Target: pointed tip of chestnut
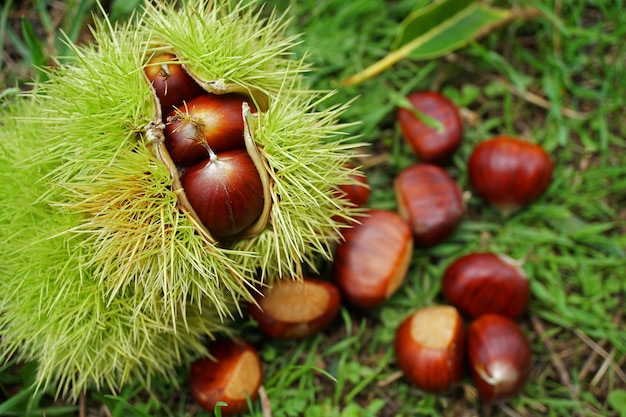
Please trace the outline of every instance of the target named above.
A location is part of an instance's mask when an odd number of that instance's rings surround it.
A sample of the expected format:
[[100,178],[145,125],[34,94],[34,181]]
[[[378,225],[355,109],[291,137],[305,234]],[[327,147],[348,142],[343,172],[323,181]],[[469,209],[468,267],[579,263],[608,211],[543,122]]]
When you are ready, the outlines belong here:
[[394,186],[400,214],[409,222],[413,231],[416,246],[425,247],[432,247],[446,240],[453,234],[460,223],[465,211],[465,203],[461,190],[453,178],[442,168],[436,165],[419,163],[411,166],[403,170],[395,179]]
[[530,345],[525,335],[515,321],[507,317],[494,314],[487,314],[476,319],[469,326],[467,332],[467,341],[468,359],[474,384],[482,401],[488,403],[504,401],[519,393],[525,384],[529,374],[532,356]]
[[397,113],[397,118],[404,137],[418,158],[423,162],[439,164],[448,162],[459,147],[463,136],[463,123],[458,109],[452,101],[440,93],[432,91],[417,91],[408,95],[407,99],[412,105],[414,110],[425,116],[434,119],[431,123],[423,120],[410,109],[400,108]]
[[333,321],[339,311],[341,303],[339,290],[332,283],[313,278],[306,277],[301,281],[285,279],[276,282],[273,287],[263,289],[260,295],[256,297],[256,304],[251,304],[248,309],[248,313],[257,323],[258,328],[265,334],[275,339],[301,339],[323,330]]
[[262,381],[262,371],[260,359],[256,350],[252,345],[242,341],[224,340],[213,343],[209,348],[210,357],[204,357],[194,362],[191,366],[189,377],[189,388],[196,403],[206,410],[213,412],[220,401],[228,405],[220,408],[221,414],[227,416],[238,414],[248,409],[248,399],[254,401]]
[[468,171],[470,182],[479,195],[499,209],[506,216],[535,201],[545,192],[551,182],[553,170],[553,163],[551,157],[541,146],[512,137],[504,136],[498,136],[480,143],[475,147],[468,161]]
[[358,225],[344,231],[344,241],[337,247],[333,264],[333,278],[345,299],[354,306],[363,308],[374,307],[380,305],[394,294],[402,284],[407,273],[413,250],[413,240],[411,230],[408,224],[395,212],[384,210],[369,210]]
[[173,108],[204,93],[202,88],[185,70],[181,64],[176,63],[177,58],[174,54],[166,53],[154,56],[148,63],[144,69],[146,76],[153,86],[155,94],[158,98],[163,116],[167,115]]
[[493,313],[515,318],[521,315],[526,309],[530,295],[530,283],[520,263],[506,256],[492,253],[471,253],[458,258],[447,267],[443,275],[442,284],[443,295],[448,302],[456,307],[464,314],[473,318],[486,314]]
[[396,332],[395,349],[397,362],[404,375],[409,381],[425,391],[432,392],[442,392],[451,389],[461,380],[464,371],[465,357],[465,338],[462,318],[458,312],[453,306],[440,305],[419,309],[404,320]]
[[244,124],[242,112],[242,108],[244,101],[253,106],[246,97],[233,93],[220,95],[207,93],[186,102],[166,116],[167,123],[164,131],[166,147],[173,161],[180,166],[190,166],[200,162],[208,157],[207,146],[216,154],[227,151],[241,149],[245,149],[244,134]]

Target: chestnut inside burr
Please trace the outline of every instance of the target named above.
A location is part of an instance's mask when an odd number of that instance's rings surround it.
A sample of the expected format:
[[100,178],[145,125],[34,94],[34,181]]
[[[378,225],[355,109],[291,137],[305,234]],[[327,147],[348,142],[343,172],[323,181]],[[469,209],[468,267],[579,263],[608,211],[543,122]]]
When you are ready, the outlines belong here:
[[157,111],[156,119],[147,129],[147,136],[153,143],[158,158],[168,167],[172,180],[172,188],[179,200],[179,206],[188,216],[200,234],[214,244],[256,236],[264,230],[268,222],[271,200],[269,193],[270,179],[263,156],[254,138],[254,123],[262,106],[256,106],[257,99],[263,103],[267,100],[237,86],[225,86],[218,80],[211,82],[200,80],[183,65],[177,63],[175,54],[166,53],[153,58],[146,66],[145,74],[153,89]]

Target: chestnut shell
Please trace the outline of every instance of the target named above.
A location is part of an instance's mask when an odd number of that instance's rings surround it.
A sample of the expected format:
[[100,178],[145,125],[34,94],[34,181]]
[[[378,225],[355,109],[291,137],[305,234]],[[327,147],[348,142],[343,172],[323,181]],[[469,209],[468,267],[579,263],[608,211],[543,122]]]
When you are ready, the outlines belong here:
[[248,309],[248,313],[257,323],[259,329],[265,334],[276,339],[302,339],[325,329],[334,319],[338,313],[341,305],[340,293],[334,284],[323,280],[306,277],[301,281],[285,279],[275,283],[274,287],[261,289],[261,294],[256,297],[256,304],[251,304]]
[[499,136],[479,143],[475,148],[468,161],[468,170],[470,182],[478,194],[507,214],[535,201],[544,193],[551,181],[553,170],[553,163],[550,156],[543,148],[538,145],[515,138],[506,136]]
[[181,183],[188,199],[195,212],[214,238],[222,238],[236,235],[252,225],[262,213],[264,206],[264,196],[262,182],[254,163],[245,150],[235,150],[221,153],[186,170],[181,176]]
[[529,375],[532,356],[530,346],[527,338],[514,320],[503,316],[494,314],[489,314],[479,317],[470,324],[467,331],[467,345],[468,359],[474,384],[482,401],[486,403],[504,401],[519,393],[523,387]]
[[254,402],[263,378],[261,362],[256,349],[250,344],[240,340],[225,339],[213,343],[209,348],[210,357],[200,358],[191,365],[188,384],[194,400],[204,409],[213,412],[218,402],[224,402],[229,405],[220,408],[221,414],[227,416],[238,414],[248,409],[248,398]]
[[394,348],[398,365],[407,379],[412,383],[425,391],[437,393],[447,391],[456,385],[464,375],[465,367],[465,336],[462,318],[453,306],[441,305],[421,308],[406,318],[397,329]]
[[451,304],[455,306],[463,313],[473,318],[490,313],[500,314],[514,319],[525,311],[530,297],[530,283],[520,265],[513,260],[505,256],[492,253],[471,253],[457,259],[447,267],[442,280],[442,288],[445,299]]
[[231,150],[245,149],[244,136],[244,125],[242,107],[244,100],[250,105],[253,112],[254,108],[250,101],[241,95],[233,93],[221,95],[206,93],[188,102],[184,105],[168,114],[164,133],[166,147],[173,161],[179,166],[189,166],[200,162],[209,157],[207,146],[215,153],[219,153]]
[[434,119],[441,124],[441,130],[429,125],[418,117],[411,111],[405,108],[400,108],[397,113],[397,117],[403,136],[419,159],[424,162],[439,164],[449,161],[451,157],[461,144],[463,133],[463,123],[458,109],[453,102],[441,94],[433,91],[418,91],[408,95],[407,99],[418,112]]
[[162,114],[167,114],[175,107],[181,106],[185,102],[205,93],[204,89],[191,77],[181,64],[176,63],[177,57],[171,53],[164,53],[153,57],[144,69],[146,76],[153,86],[155,94],[159,101],[161,108]]
[[337,246],[333,267],[333,279],[339,287],[344,298],[352,305],[363,308],[375,307],[381,304],[394,294],[403,282],[407,272],[413,249],[413,240],[410,227],[397,213],[386,210],[369,210],[358,224],[344,232],[344,242]]
[[465,204],[462,193],[454,179],[441,167],[431,164],[415,164],[403,170],[396,178],[394,184],[400,215],[408,221],[413,231],[416,246],[425,247],[431,247],[440,243],[450,237],[461,222],[465,209]]

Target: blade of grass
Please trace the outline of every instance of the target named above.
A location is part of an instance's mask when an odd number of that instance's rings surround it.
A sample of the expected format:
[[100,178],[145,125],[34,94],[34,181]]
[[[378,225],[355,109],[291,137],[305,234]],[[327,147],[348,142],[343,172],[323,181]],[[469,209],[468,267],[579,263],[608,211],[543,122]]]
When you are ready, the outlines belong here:
[[35,7],[38,12],[39,21],[44,29],[47,33],[51,33],[54,29],[52,19],[48,11],[48,0],[35,0]]
[[9,398],[7,400],[0,404],[0,415],[6,415],[14,412],[21,407],[23,403],[27,402],[28,400],[33,394],[35,388],[32,385],[30,388],[24,389],[20,391],[16,394]]
[[[122,414],[113,414],[116,415],[122,415],[128,417],[132,416],[141,417],[152,417],[150,414],[134,406],[129,401],[129,400],[123,397],[111,395],[107,395],[104,397],[115,402],[122,406],[121,409],[116,408]],[[127,414],[130,412],[131,414]]]
[[[69,40],[73,43],[77,41],[82,29],[84,28],[86,17],[93,8],[95,1],[93,0],[80,0],[76,2],[73,1],[69,3],[68,8],[69,11],[64,18],[62,27],[62,31]],[[56,45],[55,45],[62,62],[64,57],[66,57],[71,54],[71,49],[68,45],[63,36],[58,35],[56,38]]]
[[21,23],[22,33],[29,51],[30,60],[32,64],[37,70],[38,77],[39,81],[43,81],[45,79],[46,75],[42,69],[46,63],[46,59],[41,42],[36,33],[31,23],[27,18],[23,17]]
[[112,21],[115,21],[126,18],[130,16],[143,5],[143,0],[114,0],[111,6],[111,12],[110,17]]
[[[8,11],[12,5],[13,0],[7,0],[2,9],[0,16],[0,57],[2,57],[4,53],[4,47],[7,30]],[[4,60],[0,58],[0,73],[2,70]]]
[[392,357],[393,351],[389,350],[386,354],[381,360],[378,366],[367,376],[360,381],[345,397],[345,402],[348,403],[352,402],[368,385],[378,378],[378,377],[390,363]]

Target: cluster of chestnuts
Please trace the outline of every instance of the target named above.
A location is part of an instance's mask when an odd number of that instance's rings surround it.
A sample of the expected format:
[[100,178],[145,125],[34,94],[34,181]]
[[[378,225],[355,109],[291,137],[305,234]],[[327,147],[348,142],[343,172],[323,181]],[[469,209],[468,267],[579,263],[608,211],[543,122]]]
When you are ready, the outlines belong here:
[[[526,336],[515,321],[525,311],[530,295],[529,282],[519,263],[502,254],[488,253],[471,253],[455,259],[445,271],[441,286],[447,304],[425,307],[409,315],[397,329],[395,347],[397,363],[407,379],[425,391],[444,392],[456,386],[469,367],[479,397],[485,403],[505,400],[519,392],[528,377],[531,361],[531,349]],[[431,247],[447,239],[458,226],[465,211],[463,195],[455,182],[443,168],[461,144],[463,126],[459,111],[450,100],[438,93],[425,91],[409,94],[408,99],[413,108],[399,108],[398,121],[404,137],[421,162],[404,169],[394,181],[399,210],[411,226],[416,244],[422,247]],[[507,215],[536,200],[547,188],[551,179],[553,167],[550,156],[539,146],[513,137],[499,136],[479,143],[473,150],[467,165],[470,183],[479,195]]]
[[251,97],[238,92],[229,92],[222,94],[209,93],[202,88],[177,61],[174,54],[164,53],[153,58],[146,67],[146,76],[153,86],[162,113],[164,125],[163,131],[165,151],[157,152],[163,161],[170,166],[175,182],[180,180],[179,198],[184,209],[204,227],[205,234],[214,239],[223,240],[256,234],[264,225],[267,219],[263,215],[266,205],[263,180],[265,172],[254,143],[246,139],[246,125],[245,116],[256,111],[256,107]]
[[[450,390],[461,380],[468,365],[479,396],[484,403],[506,400],[519,392],[528,377],[531,361],[531,350],[527,338],[515,321],[526,308],[529,297],[529,286],[528,279],[518,263],[504,256],[491,253],[471,253],[455,260],[445,272],[442,282],[443,295],[450,305],[438,305],[421,308],[407,317],[398,328],[395,343],[397,362],[407,379],[425,391],[438,393]],[[465,329],[464,317],[471,321]]]
[[[279,339],[300,339],[325,329],[335,318],[342,302],[361,309],[379,306],[392,296],[403,283],[415,248],[429,248],[441,243],[453,234],[465,214],[465,200],[460,188],[444,167],[461,143],[463,125],[458,110],[448,99],[435,92],[416,92],[408,97],[415,109],[400,108],[397,119],[404,136],[420,161],[399,173],[394,183],[399,212],[381,209],[366,209],[364,217],[344,230],[342,242],[336,247],[331,280],[307,277],[301,281],[283,280],[272,287],[261,289],[255,303],[249,304],[248,313],[265,335]],[[408,316],[396,330],[395,349],[397,364],[407,379],[426,392],[446,392],[461,380],[468,365],[480,398],[485,402],[505,400],[518,392],[526,381],[531,363],[531,350],[527,338],[515,321],[525,311],[530,295],[529,282],[519,263],[503,255],[491,253],[472,253],[455,259],[448,267],[442,279],[443,295],[448,304],[421,308]],[[547,153],[538,146],[510,137],[498,137],[481,143],[474,149],[468,163],[469,177],[473,187],[481,196],[504,212],[516,210],[538,198],[550,183],[553,163]],[[259,356],[248,342],[239,341],[218,342],[210,351],[214,359],[201,359],[192,366],[190,378],[191,390],[198,403],[211,411],[220,400],[229,405],[221,410],[224,416],[246,409],[248,400],[255,398],[262,379]],[[370,193],[366,175],[355,172],[356,184],[336,191],[357,207],[366,207]],[[421,114],[431,119],[430,123],[420,119]],[[441,126],[433,126],[432,119]]]

